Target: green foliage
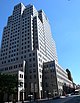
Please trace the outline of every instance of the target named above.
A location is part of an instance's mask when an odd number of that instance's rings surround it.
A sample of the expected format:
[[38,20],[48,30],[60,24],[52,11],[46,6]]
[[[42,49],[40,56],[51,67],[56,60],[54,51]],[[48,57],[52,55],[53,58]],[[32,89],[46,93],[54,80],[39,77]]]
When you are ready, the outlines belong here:
[[[7,93],[9,98],[9,95],[14,94],[16,91],[17,93],[17,84],[18,86],[17,82],[18,84],[17,79],[17,75],[12,75],[4,74],[0,74],[0,97],[2,97],[2,94],[3,96],[6,92]],[[1,99],[3,98],[0,98]]]
[[71,77],[71,73],[68,68],[67,70],[66,68],[66,71],[68,75],[68,79],[73,82],[72,75]]

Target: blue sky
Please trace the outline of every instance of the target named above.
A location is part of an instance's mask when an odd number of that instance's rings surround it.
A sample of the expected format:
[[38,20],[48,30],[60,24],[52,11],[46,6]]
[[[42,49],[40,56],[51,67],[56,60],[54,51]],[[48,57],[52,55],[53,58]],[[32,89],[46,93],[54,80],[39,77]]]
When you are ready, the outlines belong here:
[[79,47],[80,43],[80,0],[69,0],[71,1],[65,0],[0,0],[0,44],[1,42],[2,35],[3,29],[3,27],[6,26],[8,17],[9,16],[11,15],[13,10],[14,6],[15,5],[21,2],[25,5],[32,4],[38,9],[36,10],[42,9],[44,10],[50,22],[52,33],[54,39],[56,43],[56,45],[58,57],[59,64],[65,69],[67,68],[71,71],[73,78],[73,79],[76,84],[80,84],[80,45]]

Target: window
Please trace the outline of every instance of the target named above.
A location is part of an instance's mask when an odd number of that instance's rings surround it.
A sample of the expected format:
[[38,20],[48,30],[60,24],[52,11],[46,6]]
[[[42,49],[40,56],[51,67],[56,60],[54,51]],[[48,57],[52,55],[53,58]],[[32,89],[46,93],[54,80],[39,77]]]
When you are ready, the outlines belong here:
[[32,73],[32,70],[30,68],[29,73]]
[[26,50],[26,45],[25,48]]
[[29,57],[31,57],[31,53],[30,52]]
[[5,70],[8,70],[8,67],[6,67]]
[[33,58],[33,61],[35,61],[35,58]]
[[30,64],[29,67],[32,67],[32,64]]
[[32,79],[32,75],[30,75],[30,79]]
[[40,86],[42,87],[42,82],[40,82]]
[[20,74],[20,78],[23,78],[23,76],[24,75]]
[[28,38],[29,40],[29,37]]
[[18,60],[18,57],[15,59]]
[[28,49],[28,52],[30,52],[30,49]]
[[23,46],[22,49],[23,51]]
[[28,44],[28,49],[30,47]]
[[21,56],[21,59],[23,59],[23,56]]
[[33,57],[35,54],[36,53],[33,53]]
[[20,77],[21,79],[21,75],[20,73]]
[[28,42],[29,44],[29,41]]
[[26,42],[25,43],[26,45]]
[[42,77],[40,74],[40,79]]
[[48,83],[46,81],[45,86],[48,87]]
[[35,67],[35,63],[33,63],[33,67]]
[[36,69],[33,69],[34,74],[36,71]]
[[24,58],[26,58],[26,55],[24,55]]
[[36,79],[36,75],[34,75],[34,79]]
[[40,72],[42,73],[42,70],[40,68],[39,71]]
[[33,60],[29,59],[29,63],[30,62]]

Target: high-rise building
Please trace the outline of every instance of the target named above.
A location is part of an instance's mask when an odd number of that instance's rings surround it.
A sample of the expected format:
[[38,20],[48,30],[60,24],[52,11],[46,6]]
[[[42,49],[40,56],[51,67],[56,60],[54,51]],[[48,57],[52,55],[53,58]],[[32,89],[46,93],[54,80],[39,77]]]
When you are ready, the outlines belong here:
[[23,70],[24,67],[23,62],[24,60],[26,64],[25,69],[24,71],[26,76],[25,83],[25,88],[27,92],[26,96],[27,96],[32,93],[36,93],[35,94],[37,98],[41,98],[43,94],[42,84],[42,77],[43,63],[56,60],[56,63],[58,63],[58,60],[56,50],[55,41],[53,40],[51,31],[49,21],[43,10],[39,10],[38,12],[34,6],[30,4],[26,6],[25,6],[21,3],[17,5],[14,8],[12,15],[8,17],[8,21],[6,26],[4,28],[3,32],[1,48],[0,59],[0,72],[6,73],[10,73],[14,74],[18,72],[19,70]]
[[8,21],[6,26],[4,27],[2,41],[1,48],[0,65],[0,71],[7,72],[15,72],[22,69],[22,63],[25,59],[26,63],[27,83],[27,87],[28,93],[34,91],[38,92],[39,94],[36,93],[37,97],[38,95],[40,99],[41,98],[42,86],[42,78],[43,62],[51,61],[52,60],[56,60],[58,63],[57,55],[56,51],[55,42],[52,37],[50,26],[48,19],[43,10],[39,10],[38,12],[34,6],[30,4],[30,5],[25,6],[21,3],[17,5],[14,8],[12,15],[8,17]]

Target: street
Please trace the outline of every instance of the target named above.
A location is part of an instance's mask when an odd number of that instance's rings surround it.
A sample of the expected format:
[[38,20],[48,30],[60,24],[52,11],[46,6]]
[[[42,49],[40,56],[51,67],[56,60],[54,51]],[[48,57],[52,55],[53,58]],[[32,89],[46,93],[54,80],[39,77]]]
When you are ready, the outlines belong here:
[[[78,96],[71,96],[58,99],[53,99],[55,100],[49,99],[51,100],[45,100],[32,102],[31,103],[80,103],[80,95]],[[24,102],[26,103],[30,103],[31,102]]]
[[55,100],[51,101],[51,103],[80,103],[80,96],[71,96],[69,97],[62,98]]
[[80,103],[80,96],[76,96],[78,97],[75,97],[71,99],[69,101],[63,102],[66,103]]

